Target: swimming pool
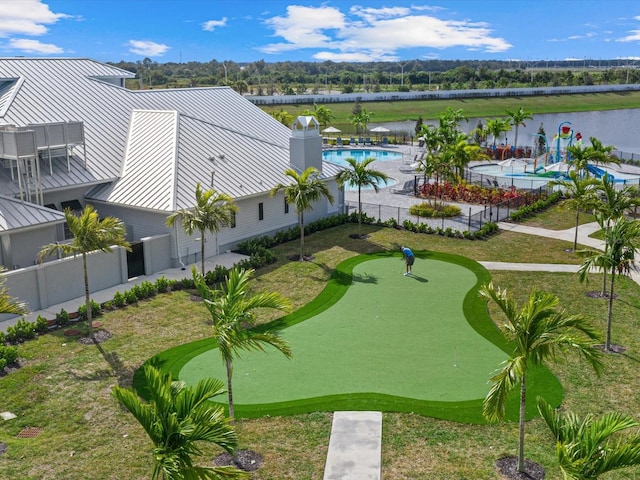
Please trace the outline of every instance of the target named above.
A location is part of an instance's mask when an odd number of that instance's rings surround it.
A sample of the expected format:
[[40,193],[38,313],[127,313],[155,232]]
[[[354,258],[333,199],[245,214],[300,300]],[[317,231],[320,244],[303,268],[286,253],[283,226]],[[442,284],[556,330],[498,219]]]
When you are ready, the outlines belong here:
[[402,159],[403,155],[402,153],[383,150],[350,149],[349,149],[338,149],[334,150],[327,150],[323,151],[323,160],[325,160],[341,166],[347,166],[346,159],[349,158],[353,158],[359,162],[371,157],[377,161],[383,161],[398,160]]
[[[555,179],[554,172],[546,172],[538,168],[537,173],[532,172],[534,167],[532,163],[525,165],[521,163],[514,162],[511,166],[495,164],[488,164],[471,167],[470,170],[475,174],[485,175],[499,178],[498,182],[501,186],[505,185],[510,186],[512,185],[519,188],[538,188]],[[595,168],[613,177],[615,183],[636,184],[640,184],[640,176],[621,172],[608,167],[599,166]],[[598,175],[591,172],[597,178],[603,174]]]
[[[351,149],[340,149],[336,150],[327,150],[323,151],[323,160],[336,164],[342,167],[346,167],[349,165],[346,161],[347,158],[353,158],[357,161],[360,162],[368,158],[375,158],[376,161],[382,161],[399,160],[403,158],[403,153],[381,150]],[[389,178],[386,183],[381,181],[377,183],[378,188],[383,188],[395,185],[397,182],[394,178]],[[350,191],[357,190],[357,186],[350,184],[345,184],[345,189]],[[363,187],[362,190],[371,190],[373,187]]]

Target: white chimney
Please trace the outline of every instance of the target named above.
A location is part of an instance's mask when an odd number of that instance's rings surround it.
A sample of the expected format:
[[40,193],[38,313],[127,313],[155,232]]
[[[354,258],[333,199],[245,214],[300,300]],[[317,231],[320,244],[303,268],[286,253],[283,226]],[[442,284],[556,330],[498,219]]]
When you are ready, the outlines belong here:
[[290,138],[290,165],[301,172],[312,166],[322,173],[322,138],[320,134],[320,125],[314,116],[300,116],[292,123],[292,135]]

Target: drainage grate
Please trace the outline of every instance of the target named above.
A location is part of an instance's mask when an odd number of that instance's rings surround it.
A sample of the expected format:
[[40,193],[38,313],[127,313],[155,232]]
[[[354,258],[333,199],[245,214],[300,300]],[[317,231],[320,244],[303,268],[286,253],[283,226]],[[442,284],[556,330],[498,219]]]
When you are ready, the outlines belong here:
[[38,436],[42,433],[44,429],[40,427],[26,427],[21,431],[17,434],[17,438],[34,438]]

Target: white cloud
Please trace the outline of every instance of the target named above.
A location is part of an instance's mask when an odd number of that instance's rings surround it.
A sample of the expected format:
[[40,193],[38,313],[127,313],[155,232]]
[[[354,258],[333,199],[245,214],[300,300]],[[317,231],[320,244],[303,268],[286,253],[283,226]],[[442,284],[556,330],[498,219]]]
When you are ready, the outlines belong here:
[[210,20],[202,24],[202,28],[203,30],[212,32],[213,31],[218,27],[222,27],[226,26],[227,22],[227,17],[224,17],[220,20]]
[[39,41],[31,39],[10,39],[9,44],[12,49],[20,50],[26,53],[45,54],[59,54],[64,53],[64,49],[52,44],[43,43]]
[[393,7],[375,8],[355,6],[350,9],[348,17],[337,8],[326,6],[318,7],[288,6],[286,16],[276,16],[265,21],[266,25],[272,29],[275,37],[281,37],[284,41],[263,46],[260,50],[265,53],[280,53],[307,48],[321,50],[313,56],[318,60],[352,61],[393,60],[398,58],[398,50],[417,48],[443,49],[457,47],[493,53],[509,50],[512,46],[504,39],[494,35],[488,24],[479,22],[447,20],[419,12],[427,10],[434,12],[441,10],[411,7]]
[[131,52],[138,55],[142,55],[148,57],[158,56],[162,56],[170,47],[166,45],[153,42],[149,41],[137,40],[130,40],[128,43]]
[[618,39],[615,41],[622,42],[629,42],[640,41],[640,30],[632,30],[630,31],[629,31],[627,36]]
[[2,0],[2,4],[0,10],[0,37],[8,37],[14,35],[22,35],[37,36],[46,34],[48,31],[47,25],[55,24],[59,19],[72,18],[68,15],[57,13],[53,13],[46,4],[42,3],[42,0]]

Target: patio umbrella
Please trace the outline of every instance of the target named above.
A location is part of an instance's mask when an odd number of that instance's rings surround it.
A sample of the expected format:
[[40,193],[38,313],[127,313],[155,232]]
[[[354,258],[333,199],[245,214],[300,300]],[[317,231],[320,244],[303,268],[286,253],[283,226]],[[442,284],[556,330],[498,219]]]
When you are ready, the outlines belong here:
[[503,160],[497,163],[503,168],[506,167],[511,167],[511,172],[513,173],[514,166],[524,166],[526,172],[526,167],[527,163],[523,160],[518,158],[512,158],[514,157]]
[[331,126],[329,127],[328,127],[323,130],[322,129],[322,133],[341,133],[341,130],[338,129],[332,126]]
[[381,126],[378,126],[370,130],[370,132],[381,133],[386,133],[390,132],[390,130],[386,128]]
[[568,163],[562,162],[557,162],[550,165],[545,166],[544,169],[547,172],[553,172],[566,173],[568,172],[570,167]]

